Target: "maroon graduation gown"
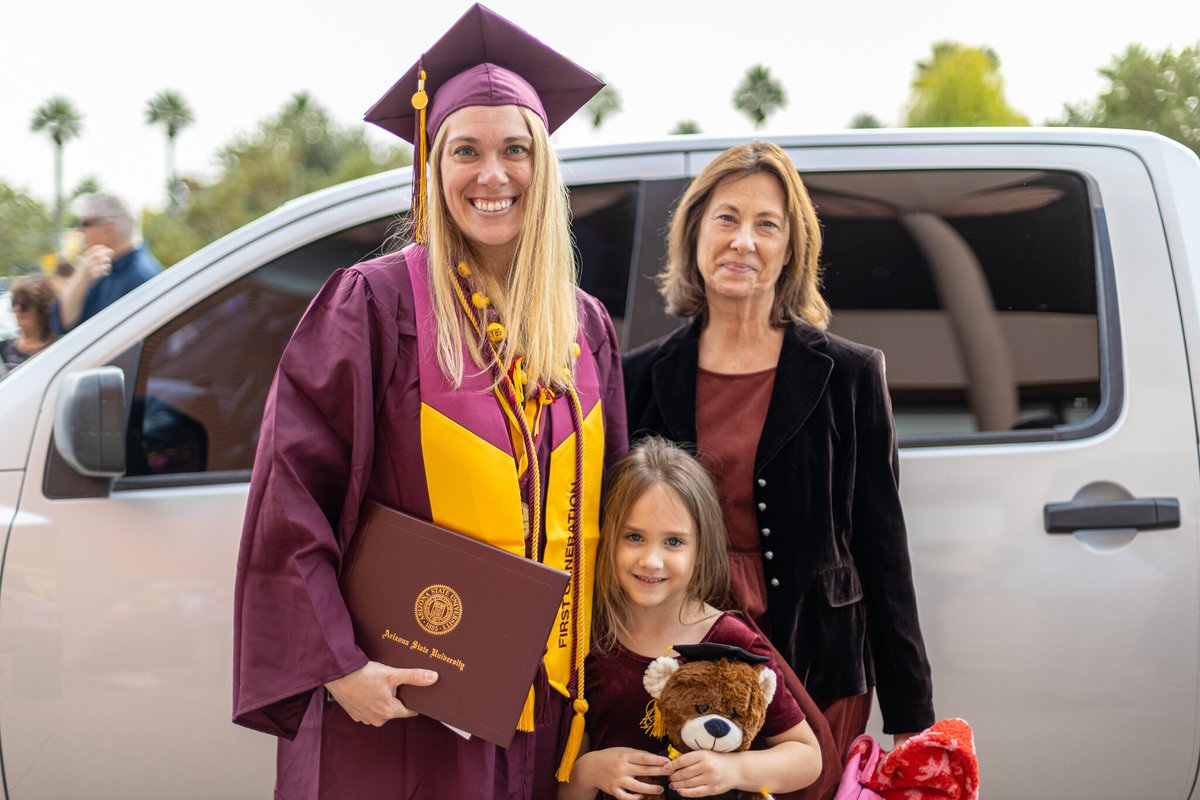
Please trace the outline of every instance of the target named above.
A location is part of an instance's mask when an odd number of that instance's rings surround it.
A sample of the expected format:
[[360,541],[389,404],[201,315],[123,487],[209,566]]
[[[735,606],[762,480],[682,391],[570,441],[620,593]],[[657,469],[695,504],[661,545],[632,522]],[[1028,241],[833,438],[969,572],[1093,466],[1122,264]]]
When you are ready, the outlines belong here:
[[[366,798],[454,797],[469,800],[553,798],[558,759],[569,713],[566,701],[543,685],[539,694],[555,700],[543,707],[534,733],[519,733],[507,750],[478,739],[466,740],[422,715],[376,727],[356,723],[318,688],[363,666],[368,661],[356,644],[337,581],[342,556],[356,527],[360,505],[367,496],[427,519],[430,515],[420,443],[420,394],[411,282],[401,254],[393,254],[337,272],[312,301],[285,351],[266,405],[252,480],[235,585],[234,722],[278,736],[277,797]],[[596,360],[605,418],[606,461],[626,451],[626,430],[619,347],[610,318],[597,301],[579,291],[580,326]],[[542,435],[539,460],[548,463],[550,435]],[[479,398],[497,408],[492,396]]]

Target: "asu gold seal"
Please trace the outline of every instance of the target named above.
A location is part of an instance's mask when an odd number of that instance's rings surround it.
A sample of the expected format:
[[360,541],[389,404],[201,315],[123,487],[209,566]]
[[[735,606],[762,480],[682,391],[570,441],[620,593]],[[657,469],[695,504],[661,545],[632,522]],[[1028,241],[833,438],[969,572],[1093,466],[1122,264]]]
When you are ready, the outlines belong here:
[[428,633],[436,635],[446,634],[453,630],[461,620],[463,608],[459,595],[452,587],[436,583],[422,590],[417,597],[414,608],[415,617],[419,626]]

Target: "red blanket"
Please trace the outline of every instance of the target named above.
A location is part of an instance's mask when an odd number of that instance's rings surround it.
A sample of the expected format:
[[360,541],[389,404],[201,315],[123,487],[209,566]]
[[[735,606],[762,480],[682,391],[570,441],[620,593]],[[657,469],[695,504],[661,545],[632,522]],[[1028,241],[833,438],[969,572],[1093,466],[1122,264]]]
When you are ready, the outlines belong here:
[[942,720],[897,747],[880,760],[873,776],[861,782],[864,786],[876,792],[886,800],[977,800],[979,782],[977,761],[972,730],[964,720],[952,718]]

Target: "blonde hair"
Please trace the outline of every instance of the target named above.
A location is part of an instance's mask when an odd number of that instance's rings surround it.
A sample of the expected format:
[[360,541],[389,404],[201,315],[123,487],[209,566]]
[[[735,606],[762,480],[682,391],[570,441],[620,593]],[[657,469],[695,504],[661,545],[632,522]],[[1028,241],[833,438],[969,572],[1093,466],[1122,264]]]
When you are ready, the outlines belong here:
[[684,503],[696,527],[697,549],[689,590],[690,599],[722,608],[728,604],[730,579],[726,546],[726,531],[716,487],[707,471],[692,455],[681,447],[662,438],[650,436],[638,441],[629,452],[611,468],[605,486],[593,605],[594,645],[601,650],[610,650],[619,638],[628,637],[631,631],[632,608],[618,581],[616,573],[616,552],[632,507],[653,485],[667,487]]
[[440,368],[456,388],[461,385],[464,367],[462,349],[464,340],[476,366],[483,370],[489,366],[480,340],[463,316],[451,270],[464,260],[472,267],[472,286],[489,296],[505,328],[505,337],[498,346],[501,363],[507,365],[514,354],[524,356],[524,369],[532,384],[563,385],[564,369],[571,370],[578,327],[575,264],[570,230],[567,192],[542,119],[523,107],[517,107],[532,137],[533,178],[520,199],[524,206],[523,221],[506,281],[481,270],[475,249],[452,219],[442,189],[440,171],[448,126],[441,127],[430,151],[428,221],[429,278],[437,330],[436,354]]
[[668,240],[667,263],[656,279],[669,313],[690,318],[703,317],[707,314],[707,299],[696,256],[701,217],[716,187],[725,179],[737,179],[759,173],[774,175],[784,191],[789,234],[789,256],[778,281],[771,311],[771,324],[781,327],[805,321],[821,329],[827,328],[832,313],[820,293],[821,275],[819,261],[822,239],[820,225],[811,199],[791,160],[781,148],[770,142],[757,141],[729,148],[702,170],[685,192],[672,218]]

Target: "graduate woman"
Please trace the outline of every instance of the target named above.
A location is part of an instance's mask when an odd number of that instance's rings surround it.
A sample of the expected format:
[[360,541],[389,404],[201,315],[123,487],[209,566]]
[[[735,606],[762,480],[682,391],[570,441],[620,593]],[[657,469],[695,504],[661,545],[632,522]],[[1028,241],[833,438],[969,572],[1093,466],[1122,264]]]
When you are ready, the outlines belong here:
[[[316,296],[286,348],[266,406],[239,558],[235,600],[234,721],[279,736],[276,797],[445,798],[551,798],[558,773],[568,776],[587,707],[581,669],[588,645],[592,565],[598,533],[599,490],[605,461],[624,452],[626,435],[618,343],[603,306],[575,288],[566,196],[547,136],[601,87],[598,80],[490,11],[474,5],[371,110],[366,118],[414,143],[414,244],[397,253],[337,272]],[[433,671],[394,669],[368,660],[358,646],[338,585],[339,567],[368,498],[573,573],[564,604],[573,632],[566,642],[551,639],[509,748],[461,737],[434,720],[411,713],[394,695],[399,684],[431,684]]]

